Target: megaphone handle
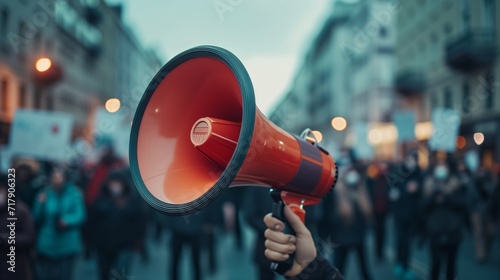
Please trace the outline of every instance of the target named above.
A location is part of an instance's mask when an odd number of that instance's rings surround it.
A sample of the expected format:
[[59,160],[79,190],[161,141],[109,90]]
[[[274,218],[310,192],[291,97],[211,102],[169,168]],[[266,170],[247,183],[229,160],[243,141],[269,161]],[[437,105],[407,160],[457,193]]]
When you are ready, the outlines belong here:
[[[272,216],[278,219],[284,223],[284,228],[283,232],[286,234],[293,235],[295,236],[295,232],[288,222],[285,216],[284,211],[285,204],[281,197],[279,191],[272,191],[271,195],[274,201],[272,211]],[[293,264],[295,254],[290,254],[288,259],[284,261],[280,262],[273,262],[271,265],[271,269],[278,274],[283,275],[287,271],[291,269]],[[304,223],[305,212],[303,209],[296,206],[291,206],[292,211],[298,215]]]
[[[283,232],[286,234],[295,235],[293,228],[289,224],[285,217],[284,212],[284,208],[285,204],[282,200],[273,202],[272,217],[276,218],[283,222],[285,226]],[[271,263],[271,269],[275,272],[281,275],[292,268],[294,258],[294,254],[290,254],[288,259],[284,261]]]

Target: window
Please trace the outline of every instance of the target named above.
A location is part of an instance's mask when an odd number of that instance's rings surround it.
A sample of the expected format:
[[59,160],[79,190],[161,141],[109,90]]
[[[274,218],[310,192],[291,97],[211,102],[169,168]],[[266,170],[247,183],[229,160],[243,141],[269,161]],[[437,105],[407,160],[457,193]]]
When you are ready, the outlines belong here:
[[41,48],[42,50],[41,43],[41,39],[42,35],[40,34],[43,32],[39,31],[37,32],[36,33],[34,39],[34,44],[32,45],[33,49],[34,52],[35,50],[35,52],[40,50]]
[[24,83],[21,83],[19,89],[19,107],[24,108],[28,107],[27,106],[27,96],[26,87]]
[[482,15],[483,22],[483,26],[488,29],[492,29],[496,27],[495,22],[496,21],[495,14],[496,9],[495,4],[495,0],[484,0],[483,11],[483,17]]
[[461,19],[460,23],[461,23],[462,30],[466,30],[469,29],[470,25],[470,5],[469,1],[471,0],[461,0],[460,3],[460,7]]
[[451,91],[449,87],[446,87],[444,91],[444,107],[447,108],[451,108],[452,106],[452,95]]
[[49,94],[47,97],[47,110],[51,111],[54,110],[54,100],[53,95]]
[[385,38],[387,35],[387,28],[385,26],[381,26],[379,30],[379,35],[381,38]]
[[469,113],[472,105],[470,98],[470,87],[468,83],[466,82],[465,82],[462,89],[462,107],[463,113]]
[[40,90],[38,89],[36,89],[34,93],[34,108],[38,109],[42,109],[42,95]]
[[437,94],[436,94],[433,92],[430,93],[431,99],[431,108],[434,108],[439,107],[439,100]]
[[486,102],[485,107],[488,109],[492,109],[495,101],[494,99],[495,91],[494,93],[495,90],[493,86],[494,76],[493,72],[492,71],[488,73],[486,79],[486,86],[485,90],[487,91],[487,97],[485,101]]
[[8,82],[6,78],[3,78],[0,83],[0,103],[1,101],[0,107],[0,111],[3,112],[7,112],[8,108],[8,98],[9,96],[7,90],[8,92]]
[[7,38],[7,34],[9,18],[9,13],[7,8],[5,6],[0,13],[0,38]]

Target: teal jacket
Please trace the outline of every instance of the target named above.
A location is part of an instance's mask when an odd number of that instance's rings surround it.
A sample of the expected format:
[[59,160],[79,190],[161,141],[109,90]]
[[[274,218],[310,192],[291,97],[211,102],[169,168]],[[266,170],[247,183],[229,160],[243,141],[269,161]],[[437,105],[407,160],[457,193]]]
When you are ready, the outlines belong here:
[[[56,258],[71,256],[80,253],[82,249],[82,241],[80,232],[80,228],[85,220],[85,207],[82,192],[75,186],[69,183],[64,186],[62,190],[58,193],[51,187],[47,187],[39,192],[47,195],[44,203],[40,202],[39,198],[36,199],[33,209],[33,217],[38,226],[37,247],[38,253],[47,257]],[[58,228],[58,220],[62,220],[66,224],[66,228]]]

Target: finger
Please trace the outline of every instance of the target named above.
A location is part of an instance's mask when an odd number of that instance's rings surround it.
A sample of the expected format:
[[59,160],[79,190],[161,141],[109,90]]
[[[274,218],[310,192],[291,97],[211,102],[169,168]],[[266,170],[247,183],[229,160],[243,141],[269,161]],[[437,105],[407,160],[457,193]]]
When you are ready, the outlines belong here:
[[264,217],[264,222],[269,229],[271,229],[279,231],[283,231],[284,227],[284,226],[283,222],[276,218],[272,217],[272,216],[271,212]]
[[275,231],[270,229],[266,229],[265,233],[264,231],[264,236],[268,239],[272,241],[277,243],[284,244],[295,243],[296,239],[294,236],[282,233],[283,232]]
[[288,259],[289,257],[289,255],[287,254],[280,254],[282,253],[271,251],[273,250],[266,249],[264,253],[267,258],[272,261],[284,261]]
[[282,254],[292,254],[295,252],[296,248],[294,244],[293,243],[283,244],[277,243],[267,239],[265,242],[265,246],[266,248],[275,252],[278,252]]
[[291,210],[289,206],[285,206],[284,213],[285,211],[285,216],[288,222],[295,232],[297,236],[306,234],[309,235],[310,233],[309,231],[299,217]]

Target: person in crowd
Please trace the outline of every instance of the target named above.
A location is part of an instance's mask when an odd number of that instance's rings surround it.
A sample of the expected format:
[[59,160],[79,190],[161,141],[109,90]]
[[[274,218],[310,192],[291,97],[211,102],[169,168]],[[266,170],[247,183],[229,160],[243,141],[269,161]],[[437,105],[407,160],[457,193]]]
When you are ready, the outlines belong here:
[[372,165],[368,168],[367,186],[370,194],[374,222],[375,244],[375,249],[376,259],[380,262],[384,260],[384,251],[386,235],[386,221],[389,210],[389,187],[385,175],[387,171],[387,162],[379,162]]
[[[253,254],[253,260],[258,269],[258,280],[271,280],[275,279],[275,273],[270,269],[271,263],[264,255],[265,247],[264,245],[265,241],[264,233],[267,228],[261,218],[272,210],[273,200],[272,200],[268,189],[262,188],[253,188],[247,191],[247,203],[245,206],[245,216],[248,223],[255,232],[256,236],[255,244]],[[258,206],[254,205],[256,201],[260,202]]]
[[235,240],[236,244],[236,248],[241,251],[243,248],[243,242],[244,238],[243,236],[242,225],[240,219],[241,206],[243,202],[243,198],[245,197],[246,188],[229,188],[224,197],[226,199],[226,203],[224,203],[226,222],[226,229],[234,232]]
[[206,219],[205,224],[203,231],[203,238],[202,245],[205,251],[208,265],[208,271],[210,275],[215,275],[218,269],[217,248],[217,244],[216,231],[223,227],[223,219],[222,200],[218,199],[205,208],[206,215]]
[[406,279],[414,279],[415,277],[409,268],[409,262],[411,255],[411,243],[417,231],[419,231],[421,221],[420,208],[422,189],[422,172],[418,165],[418,155],[417,151],[412,151],[404,162],[398,165],[393,166],[393,169],[388,172],[387,177],[390,190],[389,195],[391,202],[391,210],[394,218],[396,238],[396,262],[393,271],[397,276],[402,276]]
[[[9,177],[6,175],[0,175],[0,254],[7,259],[4,261],[0,262],[0,279],[25,280],[29,280],[34,279],[32,264],[33,259],[32,255],[35,242],[35,228],[31,213],[26,204],[22,201],[16,201],[15,197],[11,197],[12,201],[15,201],[14,210],[15,208],[15,216],[9,215],[8,202],[8,195],[9,181],[15,189],[15,182],[14,177]],[[15,234],[15,248],[14,255],[10,249],[13,244],[8,240],[13,231]],[[16,217],[14,229],[7,226],[12,222],[8,218]],[[9,254],[14,256],[14,263],[13,271],[8,269],[13,266],[9,263],[10,259]]]
[[443,160],[438,160],[437,164],[433,167],[432,172],[424,182],[423,215],[426,217],[424,227],[425,235],[430,242],[431,263],[429,276],[431,280],[442,279],[439,277],[442,259],[446,258],[447,262],[446,273],[446,280],[452,280],[456,279],[456,264],[459,245],[462,238],[462,232],[467,224],[467,209],[465,197],[465,190],[458,177],[450,157],[447,161]]
[[496,185],[490,200],[489,204],[488,211],[491,217],[493,223],[495,227],[497,235],[497,239],[498,238],[498,234],[500,231],[499,229],[500,225],[500,164],[497,168]]
[[33,205],[37,191],[34,186],[33,181],[35,178],[35,173],[30,165],[26,164],[20,164],[16,169],[16,195],[18,200],[22,201],[31,209]]
[[473,231],[476,257],[477,262],[481,264],[486,262],[492,246],[494,231],[494,225],[488,210],[490,202],[494,189],[493,179],[490,173],[484,167],[480,167],[473,179],[472,185],[474,189],[468,193],[471,221]]
[[202,279],[200,256],[203,238],[202,232],[207,226],[207,214],[204,210],[190,215],[179,217],[166,217],[168,220],[168,224],[171,230],[171,239],[169,244],[170,256],[170,267],[169,265],[170,276],[168,279],[176,280],[185,278],[179,278],[180,261],[182,256],[182,251],[184,246],[189,246],[191,250],[191,262],[190,266],[193,272],[193,279],[198,280]]
[[368,267],[365,242],[366,232],[371,221],[371,208],[367,191],[365,185],[365,181],[356,169],[350,168],[345,171],[334,190],[335,201],[337,217],[334,228],[333,237],[333,241],[340,244],[335,250],[334,264],[343,274],[347,257],[350,251],[356,252],[363,279],[367,280],[372,278],[371,274]]
[[114,149],[112,145],[107,145],[109,146],[105,146],[98,164],[95,168],[94,172],[87,187],[85,191],[85,198],[87,205],[91,205],[94,201],[100,194],[100,189],[103,183],[106,179],[108,175],[111,171],[116,170],[123,168],[123,163],[116,155]]
[[293,264],[290,270],[286,271],[284,275],[286,279],[297,280],[301,279],[322,280],[342,280],[344,279],[338,269],[331,265],[328,261],[318,254],[311,233],[298,217],[292,212],[288,206],[285,206],[284,213],[289,224],[295,232],[295,236],[289,235],[283,233],[284,225],[281,221],[275,218],[269,213],[264,218],[264,222],[267,228],[264,233],[266,240],[264,244],[266,248],[264,252],[266,257],[271,261],[275,262],[286,261],[293,253]]
[[320,237],[319,231],[321,222],[324,221],[324,206],[321,202],[320,204],[316,204],[312,205],[304,206],[304,210],[305,210],[307,214],[307,218],[305,221],[306,226],[311,233],[312,236],[316,243],[321,242]]
[[113,269],[119,273],[127,272],[130,268],[131,257],[134,244],[137,240],[139,233],[139,222],[142,217],[141,215],[139,198],[134,195],[130,182],[122,172],[113,172],[108,177],[102,187],[101,193],[92,206],[91,205],[90,213],[94,238],[93,239],[98,258],[99,275],[101,280],[109,280],[112,274]]
[[[85,191],[85,198],[86,208],[89,209],[101,192],[101,188],[107,177],[112,172],[118,170],[124,167],[122,162],[116,155],[113,147],[109,142],[103,149],[99,160],[92,173],[88,170],[85,172],[85,176],[89,176],[90,179],[83,179],[82,182],[88,181],[87,186],[82,186]],[[91,226],[93,217],[90,217],[83,226],[83,234],[85,249],[85,256],[88,260],[91,256],[94,248],[93,239],[93,235]],[[86,165],[81,168],[89,169],[89,166]]]
[[76,255],[80,253],[82,248],[82,242],[80,234],[80,228],[84,221],[86,216],[84,202],[81,191],[67,179],[67,174],[61,169],[55,168],[51,171],[50,184],[42,189],[39,193],[34,205],[33,212],[34,219],[38,226],[38,232],[36,249],[38,254],[37,267],[37,279],[42,280],[67,280],[72,279],[73,267]]

